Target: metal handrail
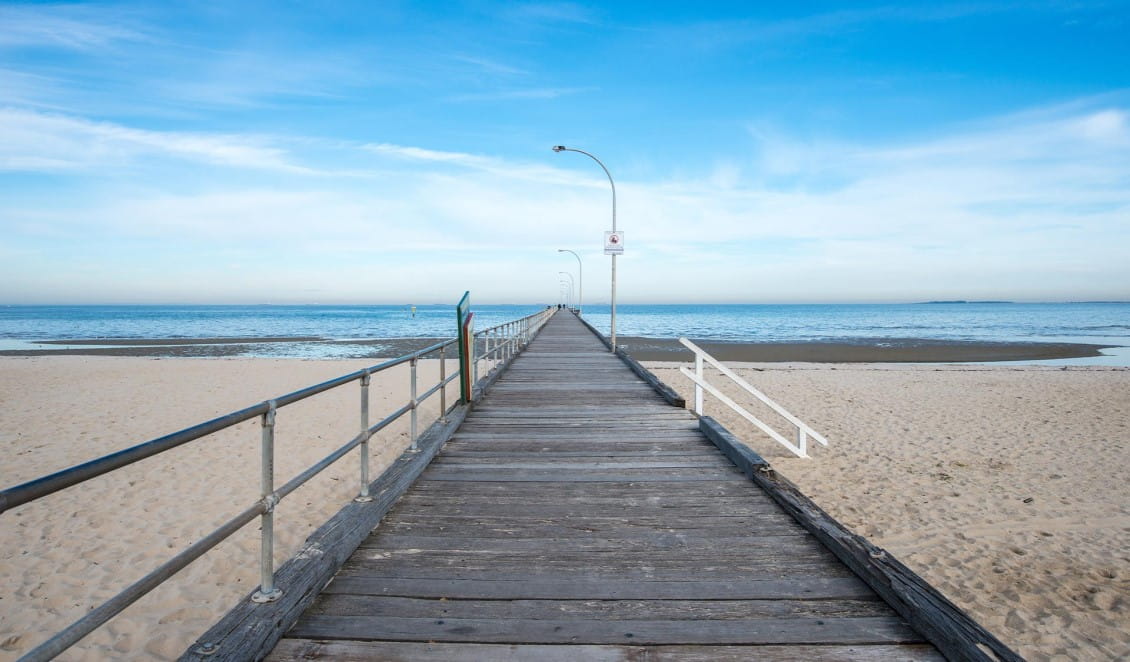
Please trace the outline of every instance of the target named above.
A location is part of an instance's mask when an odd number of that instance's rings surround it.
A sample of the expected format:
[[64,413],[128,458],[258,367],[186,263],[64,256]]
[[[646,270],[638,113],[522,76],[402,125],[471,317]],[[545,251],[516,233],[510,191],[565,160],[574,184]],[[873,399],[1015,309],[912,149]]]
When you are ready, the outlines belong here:
[[[441,398],[439,420],[446,423],[448,412],[445,386],[460,377],[458,368],[449,377],[446,373],[446,349],[459,341],[451,338],[415,352],[230,413],[226,415],[76,466],[0,491],[0,513],[137,462],[259,416],[262,427],[262,496],[259,501],[176,555],[20,658],[19,662],[48,660],[60,654],[256,518],[261,517],[261,583],[252,600],[263,602],[277,600],[282,591],[273,584],[273,510],[281,500],[355,448],[361,447],[361,486],[356,501],[369,502],[369,462],[368,443],[372,436],[406,414],[411,414],[410,438],[412,451],[417,449],[417,408],[438,391]],[[278,488],[274,489],[273,450],[275,416],[280,408],[354,381],[361,383],[361,432],[349,441]],[[369,425],[369,387],[371,375],[405,364],[411,365],[410,401],[374,425]],[[519,353],[554,312],[551,307],[533,314],[474,333],[477,340],[491,336],[498,339],[495,349],[506,348],[505,358],[494,369],[502,368]],[[439,351],[440,373],[438,382],[422,394],[417,394],[417,360]]]
[[[695,385],[694,413],[699,416],[703,415],[704,406],[703,399],[704,391],[709,392],[721,401],[799,457],[807,457],[807,442],[809,437],[828,447],[828,441],[808,425],[754,387],[709,354],[686,338],[682,337],[678,340],[695,354],[695,371],[692,372],[684,366],[680,366],[680,372],[689,378]],[[706,381],[703,371],[704,361],[710,364],[744,390],[765,404],[792,424],[797,428],[797,443],[793,443]]]

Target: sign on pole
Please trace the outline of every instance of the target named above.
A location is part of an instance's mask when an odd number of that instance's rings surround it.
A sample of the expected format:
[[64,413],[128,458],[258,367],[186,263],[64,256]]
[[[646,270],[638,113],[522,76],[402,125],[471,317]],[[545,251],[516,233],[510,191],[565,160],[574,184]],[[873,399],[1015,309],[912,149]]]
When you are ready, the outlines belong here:
[[604,254],[609,255],[622,255],[624,251],[623,245],[624,243],[624,231],[604,231]]

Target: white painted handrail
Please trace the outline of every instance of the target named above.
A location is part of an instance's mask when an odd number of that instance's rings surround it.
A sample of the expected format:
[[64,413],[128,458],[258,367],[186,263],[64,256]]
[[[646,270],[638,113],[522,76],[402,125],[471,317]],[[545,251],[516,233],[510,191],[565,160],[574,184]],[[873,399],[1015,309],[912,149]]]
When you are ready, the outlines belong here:
[[[703,399],[704,391],[714,396],[799,457],[807,457],[807,442],[809,437],[827,447],[828,441],[809,426],[739,376],[705,351],[687,339],[680,337],[679,342],[691,350],[695,355],[695,369],[692,373],[687,367],[680,367],[680,371],[695,384],[694,414],[703,415],[704,404]],[[743,389],[758,399],[795,426],[797,430],[797,440],[795,444],[749,412],[714,386],[707,382],[703,373],[703,363],[707,362]]]

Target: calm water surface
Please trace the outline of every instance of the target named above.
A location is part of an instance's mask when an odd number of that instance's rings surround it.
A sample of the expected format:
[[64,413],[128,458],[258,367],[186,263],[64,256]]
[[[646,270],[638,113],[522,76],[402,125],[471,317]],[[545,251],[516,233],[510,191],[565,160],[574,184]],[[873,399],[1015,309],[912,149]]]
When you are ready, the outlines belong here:
[[[617,309],[617,335],[668,338],[682,336],[720,341],[755,342],[851,341],[872,343],[911,338],[949,340],[1077,342],[1130,346],[1130,303],[1015,304],[969,303],[957,304],[685,305],[620,305]],[[117,338],[213,338],[314,337],[336,340],[454,336],[455,308],[449,305],[423,305],[405,306],[0,306],[0,349],[27,348],[29,342],[47,340]],[[530,314],[542,307],[536,305],[473,305],[478,329]],[[288,343],[263,350],[273,356],[333,355],[332,346],[302,347],[304,343]],[[586,305],[585,318],[607,333],[611,325],[608,306]]]

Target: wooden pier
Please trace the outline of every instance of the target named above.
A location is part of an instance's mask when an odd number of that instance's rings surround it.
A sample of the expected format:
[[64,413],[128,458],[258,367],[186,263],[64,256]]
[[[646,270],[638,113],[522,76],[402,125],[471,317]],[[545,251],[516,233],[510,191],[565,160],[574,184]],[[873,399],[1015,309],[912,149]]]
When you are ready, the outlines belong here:
[[918,628],[911,625],[820,540],[750,478],[752,453],[730,450],[726,456],[700,430],[700,422],[686,410],[672,407],[573,315],[560,312],[474,407],[461,426],[268,656],[269,660],[354,659],[494,660],[789,659],[942,659]]

